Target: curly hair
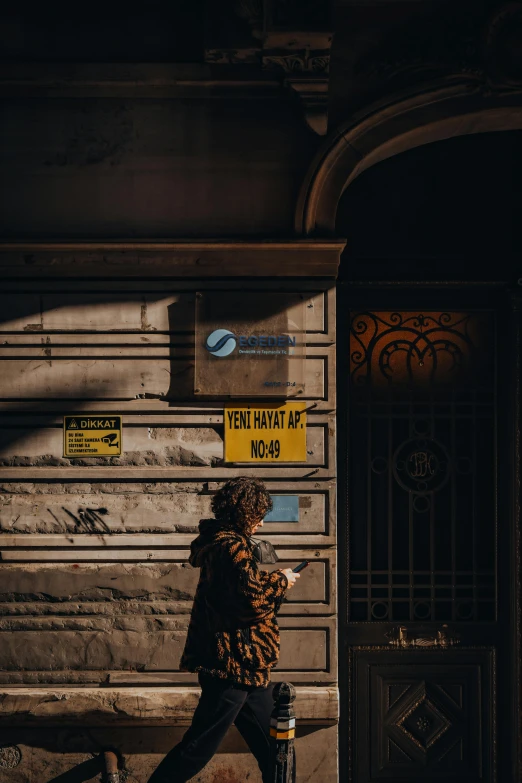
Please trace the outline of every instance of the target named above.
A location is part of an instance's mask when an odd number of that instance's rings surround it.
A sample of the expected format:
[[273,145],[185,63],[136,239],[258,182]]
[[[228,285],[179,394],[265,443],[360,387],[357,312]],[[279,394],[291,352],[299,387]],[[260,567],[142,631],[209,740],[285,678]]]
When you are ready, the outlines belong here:
[[212,510],[217,520],[224,522],[230,522],[245,535],[250,535],[253,527],[258,522],[272,509],[272,500],[264,484],[261,480],[243,476],[239,476],[228,481],[217,491],[212,500]]

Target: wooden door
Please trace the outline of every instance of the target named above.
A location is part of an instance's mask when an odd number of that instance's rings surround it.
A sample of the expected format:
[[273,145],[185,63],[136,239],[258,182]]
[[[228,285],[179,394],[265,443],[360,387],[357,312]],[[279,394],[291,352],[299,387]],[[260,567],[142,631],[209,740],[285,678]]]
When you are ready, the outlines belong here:
[[[341,425],[339,472],[341,484],[340,548],[344,549],[346,589],[341,614],[341,684],[344,689],[341,746],[347,748],[340,779],[364,783],[423,780],[468,782],[509,780],[514,690],[510,652],[512,552],[510,508],[501,498],[509,496],[510,451],[500,445],[510,428],[509,367],[498,336],[507,327],[502,307],[491,305],[491,298],[472,299],[463,292],[394,292],[341,293],[339,364],[340,409],[346,412]],[[501,755],[506,776],[496,776],[497,755]],[[496,712],[500,705],[502,713],[498,738]]]

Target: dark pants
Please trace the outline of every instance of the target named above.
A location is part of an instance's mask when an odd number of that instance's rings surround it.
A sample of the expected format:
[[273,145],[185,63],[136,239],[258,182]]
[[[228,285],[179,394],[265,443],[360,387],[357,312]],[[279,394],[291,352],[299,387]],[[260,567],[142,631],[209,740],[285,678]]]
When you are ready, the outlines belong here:
[[263,774],[263,783],[271,783],[269,763],[269,739],[270,717],[273,707],[272,686],[265,688],[243,688],[226,681],[204,675],[199,675],[199,680],[202,690],[201,696],[193,717],[192,724],[179,744],[169,752],[152,775],[148,783],[185,783],[200,771],[210,760],[216,752],[230,727],[235,724],[255,757]]

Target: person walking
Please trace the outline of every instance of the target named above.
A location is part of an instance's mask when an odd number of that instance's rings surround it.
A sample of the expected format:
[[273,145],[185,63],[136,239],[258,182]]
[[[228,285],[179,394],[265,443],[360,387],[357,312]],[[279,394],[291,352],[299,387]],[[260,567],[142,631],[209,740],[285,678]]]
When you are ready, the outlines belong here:
[[270,496],[262,480],[240,476],[225,483],[212,499],[213,519],[200,520],[199,536],[191,543],[190,565],[201,569],[180,667],[182,671],[198,672],[201,694],[191,725],[180,742],[165,756],[147,783],[184,783],[201,771],[214,755],[231,725],[235,724],[258,762],[264,783],[271,783],[269,728],[273,703],[270,673],[278,661],[280,642],[277,614],[287,590],[294,585],[299,576],[290,569],[268,572],[259,570],[249,538],[263,525],[263,518],[273,506]]

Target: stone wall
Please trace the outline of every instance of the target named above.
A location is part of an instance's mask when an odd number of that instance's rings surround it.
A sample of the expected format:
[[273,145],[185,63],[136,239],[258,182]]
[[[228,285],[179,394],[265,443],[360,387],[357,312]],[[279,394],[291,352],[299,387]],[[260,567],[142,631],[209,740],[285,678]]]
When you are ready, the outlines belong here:
[[[105,726],[103,736],[120,747],[131,780],[142,780],[188,722],[197,697],[196,678],[178,669],[198,573],[187,564],[188,549],[200,518],[209,515],[211,496],[228,477],[242,473],[263,477],[272,492],[299,496],[300,522],[266,523],[262,535],[274,543],[283,567],[308,558],[312,563],[281,610],[282,650],[274,678],[292,681],[298,687],[297,708],[301,736],[299,781],[314,780],[309,771],[329,759],[321,780],[336,781],[337,652],[336,631],[334,289],[327,278],[264,278],[259,281],[124,277],[106,265],[105,276],[73,279],[60,273],[60,264],[34,253],[41,276],[33,278],[22,260],[19,276],[13,268],[2,292],[0,335],[0,606],[0,719],[14,745],[22,748],[23,759],[9,775],[9,781],[41,781],[75,764],[89,764],[95,750],[85,728]],[[307,462],[235,468],[223,461],[223,400],[194,398],[194,297],[198,290],[261,290],[267,295],[271,290],[303,292],[307,306],[306,398],[308,406]],[[74,459],[63,458],[62,439],[63,415],[88,411],[123,414],[123,456]],[[199,780],[256,780],[255,763],[233,732],[227,746]],[[58,742],[51,729],[75,724],[78,746]],[[103,269],[103,256],[90,261]]]
[[20,70],[13,86],[4,72],[0,74],[2,104],[0,130],[0,162],[3,184],[0,200],[0,235],[4,237],[68,238],[73,237],[188,237],[293,236],[295,202],[304,176],[319,141],[302,121],[299,108],[293,105],[277,79],[244,87],[241,93],[209,80],[208,68],[193,66],[150,69],[116,65],[77,73],[78,68],[52,73],[45,81],[46,66],[40,66],[38,80],[32,74],[20,89]]

